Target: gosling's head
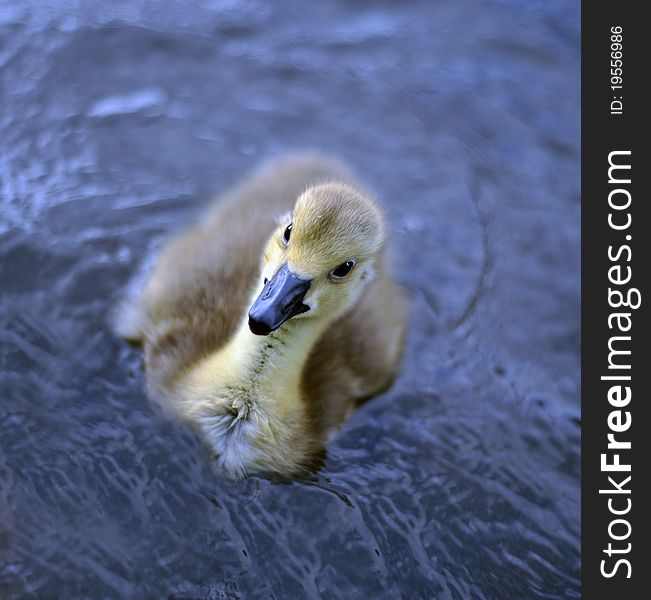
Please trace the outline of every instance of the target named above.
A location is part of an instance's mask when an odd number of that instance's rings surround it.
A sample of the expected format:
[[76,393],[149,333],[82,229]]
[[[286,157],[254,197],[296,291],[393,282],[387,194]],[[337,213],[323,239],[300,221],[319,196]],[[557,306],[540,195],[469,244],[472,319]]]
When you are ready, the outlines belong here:
[[249,325],[252,332],[259,335],[267,335],[290,319],[322,319],[333,320],[354,306],[368,281],[372,278],[376,262],[384,243],[384,230],[382,214],[372,201],[350,186],[337,183],[328,183],[309,188],[297,200],[293,212],[284,217],[266,245],[262,261],[262,290],[249,310]]

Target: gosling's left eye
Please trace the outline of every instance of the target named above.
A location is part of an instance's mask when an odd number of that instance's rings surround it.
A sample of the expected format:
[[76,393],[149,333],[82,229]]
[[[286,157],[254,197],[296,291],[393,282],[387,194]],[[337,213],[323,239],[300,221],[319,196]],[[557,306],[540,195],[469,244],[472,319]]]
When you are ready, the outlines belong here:
[[333,279],[337,280],[345,278],[349,274],[353,268],[355,264],[355,260],[349,260],[341,264],[331,271],[329,275]]
[[283,242],[284,242],[286,246],[290,241],[291,233],[293,225],[291,222],[286,228],[283,234]]

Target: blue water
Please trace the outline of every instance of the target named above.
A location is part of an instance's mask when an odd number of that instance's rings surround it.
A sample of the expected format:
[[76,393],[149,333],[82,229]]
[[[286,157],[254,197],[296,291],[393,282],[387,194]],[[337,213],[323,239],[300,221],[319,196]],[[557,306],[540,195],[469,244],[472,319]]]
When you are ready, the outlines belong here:
[[[0,5],[0,590],[1,598],[202,598],[545,599],[579,597],[579,391],[579,2],[567,2],[293,2],[141,1],[88,2],[5,0]],[[194,433],[164,416],[145,398],[139,353],[111,335],[108,313],[143,259],[169,235],[191,221],[210,198],[267,157],[303,147],[324,149],[348,161],[388,207],[400,278],[411,297],[411,323],[402,373],[393,389],[359,409],[329,446],[327,464],[314,483],[279,484],[255,477],[237,484],[219,480]]]

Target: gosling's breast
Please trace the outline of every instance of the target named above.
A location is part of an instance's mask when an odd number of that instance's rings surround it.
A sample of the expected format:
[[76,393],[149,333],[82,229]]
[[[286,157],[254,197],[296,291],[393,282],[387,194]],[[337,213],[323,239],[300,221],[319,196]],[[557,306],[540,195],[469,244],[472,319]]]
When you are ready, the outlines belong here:
[[232,477],[242,477],[256,469],[263,457],[260,446],[260,431],[256,423],[252,418],[251,411],[243,405],[223,414],[204,415],[198,419],[198,423],[207,441],[214,452],[217,464]]
[[238,478],[253,473],[278,471],[290,473],[296,471],[301,463],[305,463],[310,446],[305,423],[305,413],[298,409],[287,415],[279,409],[284,403],[267,395],[258,388],[241,386],[235,387],[226,386],[220,390],[218,399],[213,396],[209,401],[194,404],[191,417],[201,430],[208,444],[214,452],[217,465],[232,477]]

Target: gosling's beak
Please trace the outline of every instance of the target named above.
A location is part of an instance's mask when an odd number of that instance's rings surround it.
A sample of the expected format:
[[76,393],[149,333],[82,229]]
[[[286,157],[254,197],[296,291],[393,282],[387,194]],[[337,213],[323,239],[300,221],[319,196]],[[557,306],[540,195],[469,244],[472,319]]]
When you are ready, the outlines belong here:
[[273,277],[265,285],[262,291],[249,310],[249,328],[255,335],[267,335],[278,328],[285,322],[295,315],[305,312],[310,308],[301,302],[310,286],[311,281],[299,278],[292,273],[285,262]]

